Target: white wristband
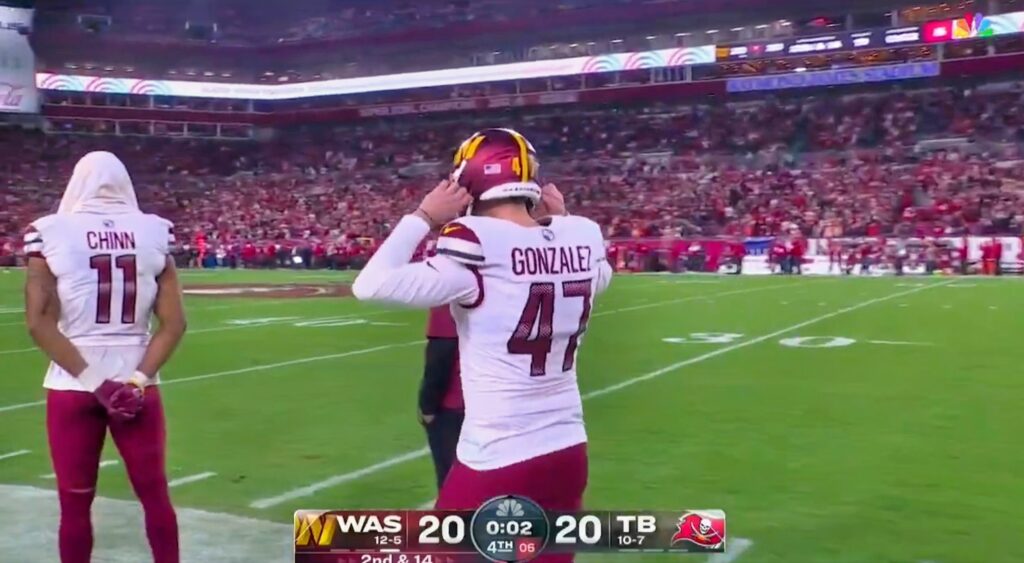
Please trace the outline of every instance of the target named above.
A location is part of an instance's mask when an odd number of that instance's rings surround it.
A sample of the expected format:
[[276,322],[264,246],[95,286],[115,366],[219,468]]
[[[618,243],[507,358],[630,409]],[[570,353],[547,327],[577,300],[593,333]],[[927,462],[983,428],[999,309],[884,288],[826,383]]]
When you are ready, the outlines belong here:
[[102,366],[94,365],[89,365],[78,375],[77,379],[86,390],[94,393],[103,382],[107,380],[107,375],[106,371],[102,369]]
[[143,389],[150,385],[151,379],[148,375],[140,371],[136,370],[134,374],[129,378],[129,383],[141,389]]

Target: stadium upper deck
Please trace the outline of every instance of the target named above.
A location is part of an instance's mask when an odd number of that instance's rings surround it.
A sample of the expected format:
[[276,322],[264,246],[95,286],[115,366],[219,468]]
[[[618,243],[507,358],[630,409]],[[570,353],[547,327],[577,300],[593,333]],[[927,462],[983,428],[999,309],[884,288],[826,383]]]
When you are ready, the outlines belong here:
[[1011,12],[1018,0],[983,1],[970,0],[922,6],[900,1],[857,0],[823,12],[819,3],[793,0],[765,4],[748,0],[707,3],[691,1],[563,0],[559,2],[514,2],[509,0],[439,3],[309,1],[300,3],[275,1],[261,2],[259,11],[232,0],[187,3],[189,10],[168,3],[64,0],[41,7],[37,19],[36,49],[46,71],[140,77],[276,83],[461,66],[490,64],[737,42],[914,23],[975,13]]

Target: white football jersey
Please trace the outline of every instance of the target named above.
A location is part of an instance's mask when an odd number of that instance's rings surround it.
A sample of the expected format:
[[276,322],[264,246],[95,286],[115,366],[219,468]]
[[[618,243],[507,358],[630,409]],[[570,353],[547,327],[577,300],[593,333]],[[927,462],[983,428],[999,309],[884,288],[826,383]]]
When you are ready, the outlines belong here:
[[525,227],[503,220],[470,215],[442,228],[436,253],[467,265],[478,278],[479,289],[474,302],[450,306],[458,328],[461,375],[467,411],[457,450],[459,460],[474,469],[494,469],[586,442],[580,393],[577,384],[576,359],[592,309],[594,296],[607,288],[611,275],[601,231],[595,222],[579,216],[554,217],[549,226]]
[[[173,240],[172,223],[158,216],[140,213],[112,214],[73,213],[50,215],[34,221],[25,236],[25,255],[43,257],[56,278],[60,310],[59,328],[87,357],[96,354],[88,348],[124,347],[128,365],[116,378],[126,378],[134,372],[137,362],[149,341],[149,325],[157,291],[157,278],[164,270]],[[54,389],[84,390],[75,378],[52,363],[43,386]]]

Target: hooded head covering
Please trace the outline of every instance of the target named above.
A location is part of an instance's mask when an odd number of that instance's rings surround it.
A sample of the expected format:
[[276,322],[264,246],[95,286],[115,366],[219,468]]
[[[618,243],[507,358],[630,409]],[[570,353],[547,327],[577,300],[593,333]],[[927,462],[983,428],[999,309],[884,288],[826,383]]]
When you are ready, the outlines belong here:
[[58,209],[58,214],[85,213],[114,214],[140,212],[134,188],[127,170],[122,162],[113,153],[102,151],[96,151],[89,153],[80,159],[75,167]]

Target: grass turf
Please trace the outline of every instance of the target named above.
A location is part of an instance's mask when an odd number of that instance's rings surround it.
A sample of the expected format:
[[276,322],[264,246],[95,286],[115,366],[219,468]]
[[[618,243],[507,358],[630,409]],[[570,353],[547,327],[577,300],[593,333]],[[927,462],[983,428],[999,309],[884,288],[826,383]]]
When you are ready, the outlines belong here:
[[[1024,384],[1019,372],[1024,352],[1015,346],[1024,306],[1024,286],[1017,280],[864,279],[747,277],[619,276],[598,303],[579,360],[581,390],[587,394],[684,362],[676,369],[586,400],[591,467],[587,504],[594,508],[723,508],[729,516],[729,535],[755,541],[740,562],[1024,562],[1024,547],[1019,543],[1024,517],[1024,489],[1021,485]],[[170,478],[212,471],[218,476],[173,489],[176,505],[288,523],[295,508],[416,507],[434,496],[429,458],[420,457],[263,510],[251,503],[422,448],[425,440],[415,421],[415,399],[422,359],[423,312],[384,309],[347,299],[263,300],[187,297],[191,333],[163,375],[168,384],[162,391],[168,416]],[[1,409],[40,401],[45,359],[32,346],[19,321],[21,272],[0,275],[0,453],[28,448],[34,453],[0,461],[0,483],[53,487],[46,453],[42,406]],[[186,284],[322,282],[343,280],[346,274],[275,272],[185,272]],[[101,496],[132,499],[122,470],[101,470]],[[117,458],[110,445],[104,458]]]

